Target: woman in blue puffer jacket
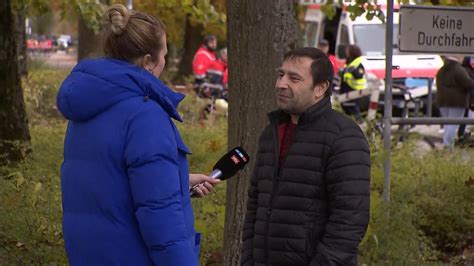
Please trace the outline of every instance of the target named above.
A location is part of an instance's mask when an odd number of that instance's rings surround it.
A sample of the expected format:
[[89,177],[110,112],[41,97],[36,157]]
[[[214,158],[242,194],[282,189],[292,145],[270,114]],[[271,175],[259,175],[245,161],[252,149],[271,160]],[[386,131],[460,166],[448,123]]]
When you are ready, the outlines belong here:
[[189,152],[172,120],[182,121],[176,109],[184,96],[172,91],[158,79],[165,65],[166,37],[163,24],[156,18],[141,12],[128,11],[123,5],[113,5],[105,12],[103,42],[106,58],[81,61],[62,84],[57,99],[58,108],[69,121],[64,146],[64,160],[61,169],[63,208],[63,228],[66,251],[71,265],[180,265],[187,266],[198,265],[199,237],[195,232],[189,191],[190,185],[202,183],[196,193],[203,197],[218,182],[204,175],[189,175],[186,156]]

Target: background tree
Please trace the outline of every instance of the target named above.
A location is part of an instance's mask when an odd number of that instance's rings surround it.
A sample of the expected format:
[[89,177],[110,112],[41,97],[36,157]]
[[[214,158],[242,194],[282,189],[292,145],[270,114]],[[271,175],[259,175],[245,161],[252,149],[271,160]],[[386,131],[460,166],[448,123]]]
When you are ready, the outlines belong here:
[[192,74],[192,62],[194,58],[194,54],[200,46],[202,42],[203,38],[203,34],[204,28],[202,24],[193,23],[190,14],[187,14],[185,22],[185,31],[182,51],[182,55],[179,66],[178,71],[178,77],[183,77]]
[[218,36],[219,46],[225,46],[227,45],[225,43],[222,45],[222,42],[226,40],[226,22],[225,24],[226,17],[225,0],[200,1],[194,0],[194,4],[197,8],[186,14],[185,31],[180,63],[177,76],[182,77],[187,76],[192,74],[192,63],[195,53],[200,46],[206,34],[212,34]]
[[[28,72],[27,67],[28,56],[27,55],[27,46],[26,42],[27,40],[26,25],[25,21],[28,16],[35,16],[39,14],[46,13],[48,9],[48,4],[46,0],[40,0],[32,2],[25,0],[14,0],[11,4],[12,8],[12,12],[15,26],[14,27],[16,37],[18,68],[20,75],[27,75]],[[43,23],[45,26],[49,26],[52,24],[47,22],[52,21],[48,16]]]
[[227,195],[224,240],[224,265],[240,265],[241,230],[245,212],[247,190],[251,173],[253,168],[258,138],[263,128],[267,123],[266,113],[275,108],[275,93],[276,69],[281,63],[285,52],[296,45],[298,33],[298,27],[296,19],[295,0],[261,0],[257,1],[237,0],[227,0],[228,17],[229,71],[230,92],[229,113],[229,127],[228,131],[229,147],[240,145],[244,147],[252,157],[252,162],[237,177],[227,181]]
[[0,166],[10,162],[18,162],[24,158],[30,146],[30,137],[28,128],[28,124],[18,68],[18,62],[15,25],[14,14],[13,16],[11,0],[0,1],[0,99]]
[[25,18],[26,20],[25,12],[20,11],[16,11],[14,15],[15,33],[17,41],[16,43],[17,45],[18,68],[19,73],[23,76],[27,74],[27,54],[26,35]]
[[[133,2],[133,9],[146,12],[160,18],[166,26],[170,53],[169,56],[173,58],[178,56],[177,51],[182,50],[182,62],[178,76],[187,75],[191,74],[191,67],[192,57],[199,44],[202,39],[203,34],[211,32],[219,37],[225,37],[225,0],[163,0],[151,1],[137,0]],[[114,3],[126,4],[126,1],[118,1],[104,0],[98,1],[76,0],[71,3],[69,1],[61,0],[61,8],[63,12],[63,17],[78,17],[79,24],[78,43],[78,59],[101,55],[100,34],[100,25],[102,13],[107,6]],[[168,66],[173,66],[173,62],[169,62]]]
[[78,17],[78,60],[91,57],[97,57],[103,54],[101,43],[100,28],[100,23],[102,16],[103,11],[105,6],[110,4],[110,1],[102,0],[100,1],[104,6],[97,3],[92,4],[86,3],[79,3],[78,7],[79,11]]
[[[184,77],[192,74],[192,62],[194,54],[199,47],[203,39],[206,34],[215,34],[220,42],[225,41],[226,33],[226,11],[225,0],[185,0],[181,1],[175,0],[167,0],[149,1],[139,0],[134,2],[134,9],[144,11],[160,18],[166,26],[166,30],[168,39],[169,56],[174,59],[179,57],[179,61],[175,80],[182,82]],[[168,60],[167,68],[174,68],[174,62]]]
[[59,3],[59,7],[61,11],[61,18],[76,18],[78,22],[78,41],[77,46],[78,60],[91,57],[96,57],[102,55],[100,34],[102,15],[106,6],[111,4],[110,0],[91,1],[85,0],[77,0],[73,1],[61,0]]

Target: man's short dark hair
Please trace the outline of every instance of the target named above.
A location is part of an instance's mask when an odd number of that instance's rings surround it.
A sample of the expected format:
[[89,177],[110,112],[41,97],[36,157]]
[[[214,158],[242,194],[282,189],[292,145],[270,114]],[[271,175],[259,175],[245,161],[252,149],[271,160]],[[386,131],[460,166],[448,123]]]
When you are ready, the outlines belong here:
[[310,47],[305,47],[303,48],[297,48],[288,52],[284,56],[284,61],[286,61],[298,58],[305,57],[312,59],[313,61],[311,65],[311,71],[313,79],[313,85],[318,85],[322,83],[328,82],[329,84],[328,88],[325,93],[325,96],[329,97],[331,95],[332,87],[333,76],[334,76],[332,64],[327,55],[320,50],[316,48]]
[[214,35],[207,35],[206,37],[205,35],[203,42],[204,44],[208,44],[210,41],[217,40],[217,37]]
[[347,56],[347,64],[351,63],[352,61],[361,56],[362,56],[362,52],[360,48],[356,45],[348,45],[347,48],[348,53]]
[[329,46],[329,42],[325,39],[321,39],[318,43],[318,46],[325,47]]

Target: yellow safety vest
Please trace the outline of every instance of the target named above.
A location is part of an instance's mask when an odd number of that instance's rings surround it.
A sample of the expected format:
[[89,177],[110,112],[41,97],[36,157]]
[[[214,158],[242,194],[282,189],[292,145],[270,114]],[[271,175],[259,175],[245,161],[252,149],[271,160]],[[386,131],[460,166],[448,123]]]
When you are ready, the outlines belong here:
[[[356,79],[350,71],[343,73],[343,81],[347,83],[352,89],[357,90],[362,90],[366,88],[366,85],[367,81],[364,74],[362,78]],[[352,69],[356,69],[361,63],[362,61],[362,57],[358,57],[349,64],[347,68],[348,70]]]

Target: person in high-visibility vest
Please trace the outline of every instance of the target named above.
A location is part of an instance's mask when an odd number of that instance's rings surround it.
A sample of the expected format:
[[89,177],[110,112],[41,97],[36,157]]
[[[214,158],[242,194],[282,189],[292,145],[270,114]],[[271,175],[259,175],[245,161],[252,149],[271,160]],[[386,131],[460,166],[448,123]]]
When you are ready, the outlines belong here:
[[[346,58],[347,56],[346,66],[343,70],[341,74],[341,78],[340,93],[346,93],[355,90],[362,90],[366,88],[366,84],[367,82],[365,73],[365,69],[362,63],[362,54],[361,50],[358,46],[354,45],[348,45],[346,48]],[[351,115],[355,117],[357,121],[361,122],[362,119],[360,111],[360,106],[358,100],[353,100],[341,104],[342,107],[346,114]]]

